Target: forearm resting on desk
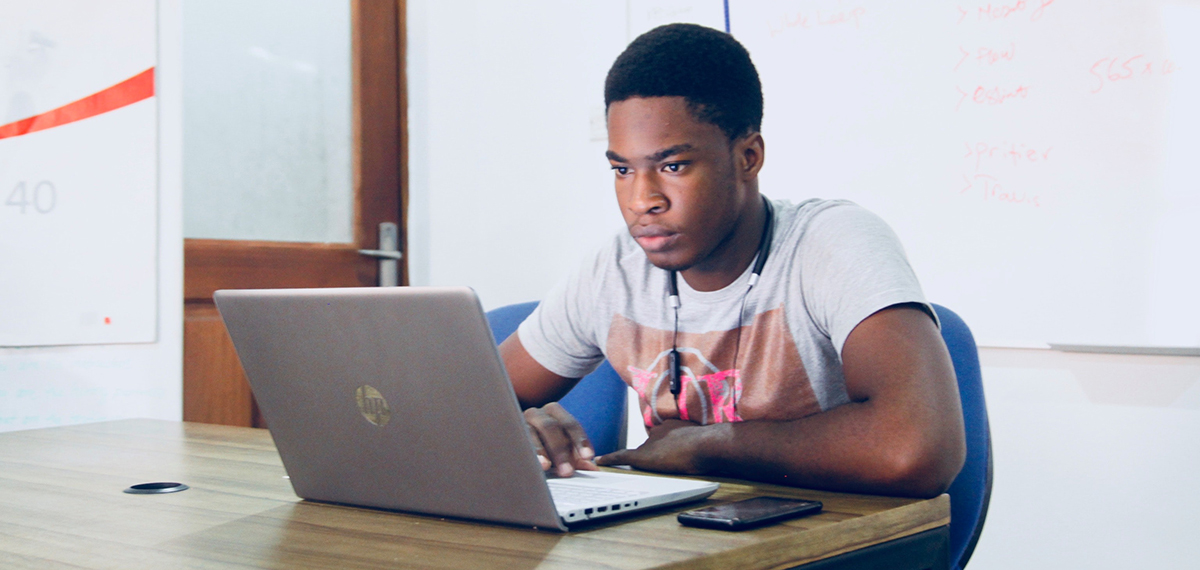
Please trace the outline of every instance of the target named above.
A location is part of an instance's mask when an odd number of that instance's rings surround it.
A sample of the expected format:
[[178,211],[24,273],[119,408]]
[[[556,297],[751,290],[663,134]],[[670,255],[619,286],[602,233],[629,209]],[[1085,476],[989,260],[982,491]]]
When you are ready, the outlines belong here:
[[682,473],[723,475],[795,486],[853,492],[908,496],[931,497],[943,492],[961,467],[961,455],[926,438],[893,433],[888,437],[877,437],[874,433],[886,427],[861,424],[862,417],[871,412],[861,409],[870,405],[853,403],[828,412],[789,422],[750,421],[702,426],[674,419],[652,429],[650,439],[640,449],[620,451],[599,458],[599,465],[629,464],[647,470]]
[[842,355],[850,403],[793,421],[749,421],[701,426],[688,422],[670,421],[650,429],[648,442],[636,450],[624,450],[599,458],[599,465],[627,464],[648,470],[721,474],[798,486],[857,492],[928,497],[944,492],[961,468],[966,453],[961,409],[952,365],[932,320],[918,309],[897,306],[872,315],[852,331]]

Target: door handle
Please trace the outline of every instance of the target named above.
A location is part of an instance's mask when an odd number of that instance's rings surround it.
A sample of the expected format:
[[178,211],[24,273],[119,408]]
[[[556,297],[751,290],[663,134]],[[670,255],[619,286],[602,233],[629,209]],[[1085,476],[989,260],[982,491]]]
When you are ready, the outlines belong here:
[[379,249],[361,249],[357,252],[366,256],[378,258],[379,270],[379,279],[378,286],[383,287],[393,287],[399,285],[399,266],[398,262],[404,255],[399,251],[398,224],[390,222],[384,222],[379,225]]

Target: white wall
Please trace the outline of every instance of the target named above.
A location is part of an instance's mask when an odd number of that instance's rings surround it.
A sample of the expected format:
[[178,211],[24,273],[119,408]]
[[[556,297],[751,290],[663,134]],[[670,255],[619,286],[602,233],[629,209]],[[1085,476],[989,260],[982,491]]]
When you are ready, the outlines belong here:
[[[181,25],[180,0],[159,0],[159,59],[157,69],[157,92],[159,113],[158,309],[157,342],[141,344],[0,349],[0,431],[54,426],[133,417],[182,419],[182,266],[181,113],[180,52]],[[47,264],[71,263],[69,258],[45,259]],[[87,275],[79,275],[81,283],[86,283]]]
[[988,519],[970,567],[974,570],[1024,568],[1194,568],[1200,558],[1200,544],[1194,538],[1200,529],[1200,492],[1196,483],[1200,465],[1200,358],[1063,353],[1045,350],[982,349],[981,361],[994,447],[994,488]]
[[[413,284],[475,286],[487,308],[539,298],[594,245],[622,228],[603,154],[605,141],[590,140],[590,118],[602,109],[602,81],[607,68],[626,43],[624,6],[617,2],[555,3],[547,1],[522,3],[408,1],[410,147],[409,265]],[[1200,464],[1200,358],[1067,354],[1041,350],[984,349],[980,352],[995,444],[995,486],[990,517],[970,568],[1131,567],[1135,559],[1158,568],[1191,568],[1200,557],[1198,542],[1185,539],[1199,530],[1200,490],[1189,483]]]
[[538,299],[592,248],[623,226],[615,202],[604,140],[592,140],[592,117],[596,114],[603,125],[603,74],[626,43],[624,7],[614,2],[558,3],[436,2],[418,0],[408,2],[409,63],[410,281],[417,284],[475,286],[486,308]]

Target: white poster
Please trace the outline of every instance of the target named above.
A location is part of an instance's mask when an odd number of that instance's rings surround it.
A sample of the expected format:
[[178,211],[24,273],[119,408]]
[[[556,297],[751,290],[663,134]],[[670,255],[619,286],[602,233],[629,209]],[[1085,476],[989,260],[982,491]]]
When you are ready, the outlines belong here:
[[157,179],[157,113],[154,76],[156,61],[156,0],[87,1],[83,0],[47,0],[35,2],[6,2],[0,20],[0,346],[28,346],[152,342],[156,341]]

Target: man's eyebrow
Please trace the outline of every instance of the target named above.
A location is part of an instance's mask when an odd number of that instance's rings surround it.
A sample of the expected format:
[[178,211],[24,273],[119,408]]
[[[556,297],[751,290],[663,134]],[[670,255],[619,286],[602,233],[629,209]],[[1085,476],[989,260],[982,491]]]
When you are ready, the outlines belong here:
[[[694,150],[694,146],[688,143],[676,145],[655,152],[645,157],[649,162],[656,163],[677,154]],[[609,149],[605,154],[608,159],[614,162],[627,163],[630,161]]]
[[694,150],[694,146],[685,142],[684,144],[675,145],[658,151],[646,157],[652,163],[656,163],[661,161],[674,155]]
[[628,160],[616,153],[611,150],[607,150],[605,155],[610,161],[624,163],[630,162]]

